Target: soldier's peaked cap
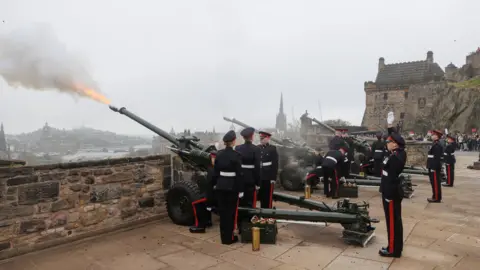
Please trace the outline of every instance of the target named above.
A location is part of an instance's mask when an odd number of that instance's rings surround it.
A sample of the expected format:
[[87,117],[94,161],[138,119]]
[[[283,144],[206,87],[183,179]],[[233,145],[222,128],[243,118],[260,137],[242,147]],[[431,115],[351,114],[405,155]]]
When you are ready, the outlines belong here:
[[396,133],[391,134],[388,138],[388,140],[390,140],[396,142],[400,147],[404,147],[405,145],[405,141],[401,135]]
[[243,137],[249,137],[253,135],[255,131],[256,130],[252,127],[248,127],[244,129],[243,129],[240,134]]
[[223,140],[225,142],[231,142],[236,139],[236,135],[235,131],[231,130],[229,131],[224,135]]
[[269,133],[265,131],[259,131],[259,133],[262,137],[263,136],[271,137],[271,133]]
[[444,133],[439,130],[433,130],[432,133],[438,135],[440,137],[443,135],[443,134]]
[[348,129],[340,128],[335,128],[335,131],[344,132],[348,131]]

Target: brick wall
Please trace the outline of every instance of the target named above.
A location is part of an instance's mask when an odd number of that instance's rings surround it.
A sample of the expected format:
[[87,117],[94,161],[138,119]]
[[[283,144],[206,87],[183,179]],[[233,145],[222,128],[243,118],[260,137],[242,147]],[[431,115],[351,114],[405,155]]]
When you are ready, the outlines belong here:
[[405,112],[405,102],[408,90],[400,87],[396,87],[391,89],[378,89],[369,84],[369,88],[365,88],[366,96],[366,107],[363,119],[362,126],[364,126],[371,130],[379,130],[379,126],[384,128],[386,124],[386,119],[388,112],[393,111],[395,115],[395,120],[400,121]]
[[109,160],[36,166],[12,167],[0,168],[0,259],[59,244],[129,226],[166,216],[166,209],[164,205],[164,186],[168,187],[171,175],[171,166],[170,155],[114,159]]

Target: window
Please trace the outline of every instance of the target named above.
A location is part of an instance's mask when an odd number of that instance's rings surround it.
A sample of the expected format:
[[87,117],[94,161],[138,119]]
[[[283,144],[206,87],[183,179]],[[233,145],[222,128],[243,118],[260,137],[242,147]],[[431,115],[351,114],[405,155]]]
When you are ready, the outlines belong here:
[[408,92],[405,92],[404,94],[404,98],[407,99],[408,97]]
[[388,99],[388,93],[384,93],[384,95],[383,99],[386,100]]
[[403,111],[400,115],[400,119],[404,119],[405,114]]

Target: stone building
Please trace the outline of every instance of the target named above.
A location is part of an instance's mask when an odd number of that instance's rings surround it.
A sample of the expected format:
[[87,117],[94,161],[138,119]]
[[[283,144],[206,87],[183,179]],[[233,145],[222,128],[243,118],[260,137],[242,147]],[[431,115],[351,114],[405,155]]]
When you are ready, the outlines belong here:
[[276,117],[276,124],[275,126],[277,130],[283,133],[285,133],[287,130],[287,121],[286,116],[284,112],[283,101],[283,94],[281,94],[279,112]]
[[[372,130],[384,128],[388,111],[394,111],[396,121],[402,127],[407,112],[406,107],[406,103],[413,86],[417,87],[420,85],[444,81],[444,72],[440,66],[434,62],[433,52],[428,51],[426,59],[418,61],[389,64],[385,64],[385,60],[382,56],[379,60],[377,76],[375,82],[369,81],[364,83],[364,88],[366,95],[366,107],[362,123],[362,125]],[[427,101],[424,96],[418,99],[418,107],[422,108],[426,106]],[[436,94],[433,92],[431,96]]]

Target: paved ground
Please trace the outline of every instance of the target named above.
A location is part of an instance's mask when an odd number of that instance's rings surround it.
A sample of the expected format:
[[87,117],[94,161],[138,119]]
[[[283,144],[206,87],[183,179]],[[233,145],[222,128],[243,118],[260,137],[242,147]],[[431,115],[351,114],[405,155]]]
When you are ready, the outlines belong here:
[[444,189],[444,204],[428,204],[425,199],[432,194],[426,177],[419,177],[414,179],[417,184],[415,197],[410,200],[404,200],[403,207],[405,245],[403,257],[399,259],[382,258],[377,255],[378,249],[386,243],[386,233],[380,199],[376,188],[361,188],[361,199],[371,202],[371,216],[381,218],[375,237],[367,248],[346,246],[339,238],[341,234],[341,227],[334,224],[326,227],[296,224],[282,224],[277,245],[262,245],[260,252],[251,252],[251,245],[237,244],[230,246],[219,245],[218,227],[209,230],[207,234],[195,235],[190,234],[187,228],[173,225],[167,220],[148,225],[144,227],[99,238],[82,243],[59,247],[15,258],[0,265],[0,270],[18,270],[22,269],[37,270],[138,270],[189,270],[216,269],[220,270],[243,269],[267,269],[282,270],[305,269],[354,269],[358,270],[393,269],[479,269],[480,257],[480,171],[467,170],[466,166],[471,163],[475,157],[470,155],[459,155],[456,185],[453,189]]

